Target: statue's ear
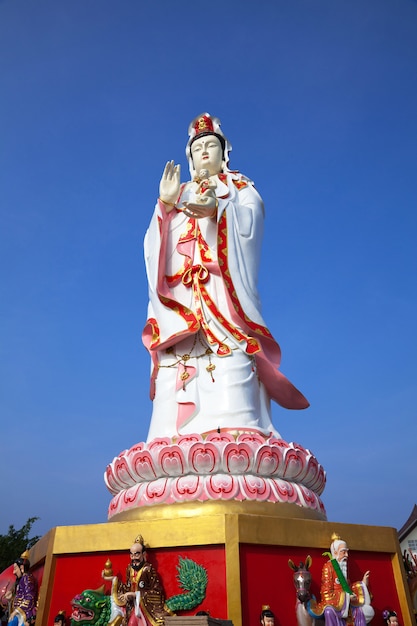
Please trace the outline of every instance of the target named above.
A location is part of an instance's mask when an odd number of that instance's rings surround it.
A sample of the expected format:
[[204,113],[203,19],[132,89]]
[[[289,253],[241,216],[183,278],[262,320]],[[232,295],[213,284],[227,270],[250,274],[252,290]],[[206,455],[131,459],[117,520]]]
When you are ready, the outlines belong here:
[[288,561],[288,563],[289,567],[295,571],[297,571],[297,568],[294,563],[290,558]]
[[310,555],[309,554],[306,558],[305,565],[306,570],[310,570],[308,569],[310,568],[312,563],[312,559]]
[[105,591],[105,585],[103,584],[102,586],[95,590],[94,590],[96,593],[104,595]]

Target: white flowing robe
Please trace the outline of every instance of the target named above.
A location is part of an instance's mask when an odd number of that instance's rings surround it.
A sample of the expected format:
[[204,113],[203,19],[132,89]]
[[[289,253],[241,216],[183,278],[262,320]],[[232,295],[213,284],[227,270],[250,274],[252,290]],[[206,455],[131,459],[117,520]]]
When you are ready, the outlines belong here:
[[[264,215],[262,200],[249,179],[236,172],[216,176],[217,218],[190,219],[183,211],[175,209],[167,213],[164,204],[158,201],[145,240],[145,257],[149,286],[148,320],[143,333],[143,340],[152,357],[151,394],[153,401],[153,411],[148,439],[195,432],[202,433],[219,428],[254,429],[278,435],[271,422],[269,401],[272,397],[285,408],[304,408],[309,405],[303,395],[279,372],[280,348],[266,327],[261,315],[257,284]],[[195,201],[196,183],[183,185],[178,203]]]

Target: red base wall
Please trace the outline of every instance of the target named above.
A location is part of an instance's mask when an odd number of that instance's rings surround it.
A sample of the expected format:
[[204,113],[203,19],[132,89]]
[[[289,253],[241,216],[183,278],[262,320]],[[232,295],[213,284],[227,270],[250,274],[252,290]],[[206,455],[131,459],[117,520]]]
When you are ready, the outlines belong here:
[[[183,592],[179,587],[176,576],[179,557],[191,559],[206,569],[208,573],[208,583],[206,597],[202,604],[193,611],[180,613],[184,615],[194,615],[197,610],[210,610],[211,615],[223,619],[227,619],[226,581],[224,546],[209,546],[207,547],[159,549],[155,551],[149,550],[147,554],[147,560],[155,566],[160,576],[167,598]],[[54,618],[60,610],[65,610],[68,617],[71,613],[71,601],[74,596],[86,589],[97,589],[104,583],[101,574],[107,559],[112,561],[113,574],[126,581],[126,568],[129,563],[129,554],[124,552],[61,555],[56,558],[56,563],[52,594],[48,617],[48,624],[53,625]]]
[[[287,547],[250,545],[240,545],[241,581],[243,626],[253,626],[259,623],[260,610],[263,604],[269,604],[276,615],[275,626],[297,626],[295,610],[296,597],[293,582],[293,572],[288,565],[289,558],[297,565],[310,554],[312,558],[312,565],[310,569],[312,576],[311,592],[318,598],[320,597],[320,584],[322,567],[327,557],[322,556],[322,551]],[[398,613],[400,625],[403,621],[391,563],[391,555],[387,554],[356,551],[349,556],[349,577],[352,582],[361,580],[366,571],[370,569],[370,590],[373,596],[372,605],[375,611],[375,615],[371,626],[385,626],[381,612],[386,608],[392,608]]]
[[[276,546],[264,546],[244,544],[240,548],[242,612],[243,626],[252,626],[259,623],[259,614],[263,604],[269,604],[276,615],[276,626],[297,626],[295,611],[296,599],[291,570],[288,565],[288,558],[297,564],[311,554],[313,561],[310,569],[312,576],[311,592],[319,597],[322,566],[326,559],[320,551]],[[206,547],[160,549],[148,552],[148,560],[157,568],[164,586],[166,598],[182,592],[176,578],[179,556],[191,559],[205,567],[208,573],[208,584],[206,597],[202,604],[192,611],[180,613],[184,615],[194,615],[197,610],[208,610],[213,617],[227,620],[226,576],[224,546],[210,546]],[[61,610],[65,609],[68,617],[71,612],[71,599],[86,588],[98,589],[103,583],[101,573],[108,558],[112,561],[113,573],[125,580],[125,571],[130,559],[125,552],[70,555],[57,556],[53,588],[47,624],[53,624],[54,616]],[[372,622],[372,626],[384,626],[381,614],[385,608],[396,609],[402,624],[402,617],[391,564],[391,556],[383,553],[356,552],[349,557],[349,576],[351,581],[360,580],[367,569],[371,571],[370,584],[376,616]]]

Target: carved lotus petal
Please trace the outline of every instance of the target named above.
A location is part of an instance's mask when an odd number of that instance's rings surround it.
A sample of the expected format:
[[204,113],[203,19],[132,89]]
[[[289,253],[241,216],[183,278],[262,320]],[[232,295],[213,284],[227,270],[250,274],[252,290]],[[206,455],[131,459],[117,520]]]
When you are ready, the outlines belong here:
[[316,483],[319,471],[319,465],[316,459],[309,452],[306,463],[304,471],[302,477],[300,480],[303,484],[310,488]]
[[136,485],[127,490],[123,493],[123,504],[127,505],[128,507],[136,501],[138,493],[139,487],[139,485]]
[[165,478],[160,478],[149,483],[144,490],[143,495],[143,499],[144,503],[149,504],[158,504],[163,502],[167,500],[170,494],[169,485],[169,479]]
[[190,434],[181,436],[178,440],[177,443],[181,448],[186,449],[190,448],[192,445],[198,442],[202,442],[203,441],[203,437],[199,434],[195,433],[196,434]]
[[307,451],[306,456],[306,460],[304,468],[302,473],[298,476],[298,481],[309,487],[311,487],[315,482],[317,477],[318,469],[318,463],[316,459],[312,456],[310,452]]
[[136,474],[138,482],[151,480],[155,479],[158,475],[155,462],[151,452],[147,450],[141,450],[143,451],[138,451],[133,454],[130,460],[130,464],[132,468],[132,471]]
[[229,473],[235,475],[247,473],[251,469],[253,456],[252,452],[249,446],[245,444],[230,443],[225,446],[223,453],[223,469]]
[[211,443],[196,443],[189,449],[189,465],[192,472],[203,475],[214,473],[218,470],[220,463],[220,453],[217,447]]
[[314,456],[311,456],[308,461],[307,466],[307,471],[305,477],[302,481],[304,485],[308,487],[320,495],[323,491],[325,486],[326,480],[325,473],[322,467]]
[[173,482],[172,488],[173,494],[175,501],[197,500],[201,494],[203,490],[203,480],[199,476],[193,475],[190,475],[178,478]]
[[275,489],[277,494],[278,500],[282,502],[295,502],[299,503],[299,495],[295,488],[295,485],[287,481],[280,479],[271,479],[271,483]]
[[268,439],[268,444],[272,446],[275,446],[282,449],[283,450],[288,449],[290,448],[290,444],[288,444],[285,440],[274,437],[270,437],[269,441]]
[[311,454],[310,451],[303,447],[302,445],[295,442],[291,442],[290,445],[291,446],[295,449],[300,451],[305,456],[307,456],[309,454]]
[[238,496],[239,492],[239,486],[237,480],[233,476],[222,474],[217,474],[208,477],[206,480],[206,489],[210,499],[232,499]]
[[234,442],[235,440],[232,434],[225,432],[219,432],[215,431],[208,434],[205,440],[207,442],[212,442],[221,449],[228,443]]
[[131,475],[130,469],[126,460],[124,457],[116,457],[112,464],[113,468],[113,472],[119,484],[124,488],[132,486],[136,483],[135,477]]
[[114,495],[120,491],[120,485],[115,476],[114,475],[113,469],[111,465],[108,465],[104,474],[104,480],[106,485],[110,492]]
[[326,515],[325,508],[320,498],[312,491],[308,489],[302,485],[297,485],[301,496],[301,500],[304,504],[308,508],[317,510]]
[[108,510],[108,518],[112,517],[112,516],[118,512],[119,508],[119,501],[121,497],[120,493],[111,499]]
[[280,475],[281,468],[283,463],[283,459],[282,450],[279,448],[266,445],[263,446],[257,451],[254,464],[254,469],[257,474],[263,476],[267,476]]
[[292,449],[288,449],[284,455],[284,468],[282,474],[283,478],[290,480],[298,479],[299,475],[303,472],[305,465],[305,460],[299,451]]
[[268,500],[270,495],[271,489],[267,481],[261,477],[250,475],[239,477],[239,481],[243,492],[246,497],[251,500],[259,500],[264,501]]
[[155,438],[147,444],[147,448],[152,451],[156,453],[162,448],[169,446],[172,444],[172,440],[168,437],[162,437],[160,438]]
[[135,452],[140,451],[146,449],[146,444],[143,442],[139,442],[131,447],[129,450],[130,451],[125,451],[118,456],[128,456],[134,454]]
[[256,449],[265,444],[265,438],[260,433],[254,432],[247,432],[243,433],[240,433],[237,438],[237,443],[246,443],[251,446],[252,446]]
[[164,474],[171,476],[180,476],[185,474],[185,466],[184,451],[178,446],[172,445],[161,450],[158,457],[158,462]]
[[316,482],[312,488],[314,487],[314,491],[320,496],[323,492],[326,485],[326,473],[323,467],[320,464],[318,474]]

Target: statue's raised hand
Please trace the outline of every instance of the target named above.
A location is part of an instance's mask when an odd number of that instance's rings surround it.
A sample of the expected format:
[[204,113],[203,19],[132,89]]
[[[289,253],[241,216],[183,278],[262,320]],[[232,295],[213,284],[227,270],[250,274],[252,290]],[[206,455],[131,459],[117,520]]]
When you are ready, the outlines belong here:
[[167,162],[162,175],[159,188],[159,196],[161,201],[165,204],[167,212],[172,210],[178,197],[180,189],[180,165],[175,165],[173,160]]

